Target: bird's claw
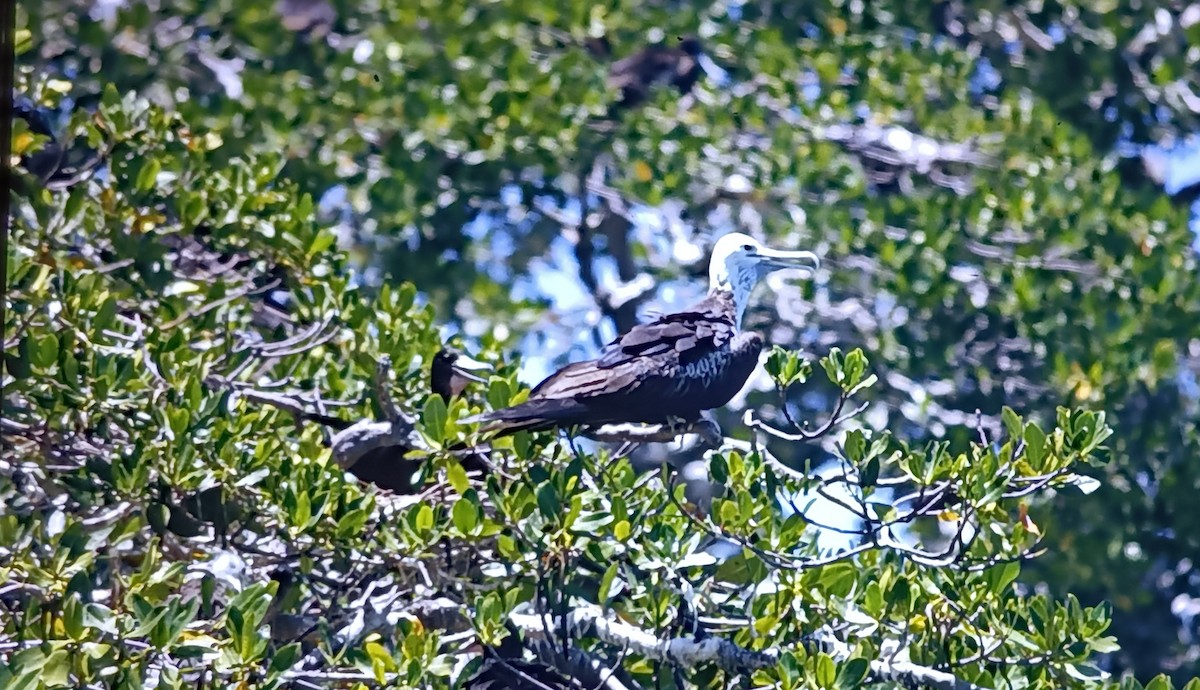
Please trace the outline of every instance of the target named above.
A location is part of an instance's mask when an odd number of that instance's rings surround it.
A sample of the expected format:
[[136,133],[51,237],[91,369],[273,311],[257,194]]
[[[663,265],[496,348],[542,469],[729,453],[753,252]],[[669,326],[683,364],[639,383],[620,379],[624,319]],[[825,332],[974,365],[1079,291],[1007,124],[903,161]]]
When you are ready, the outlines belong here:
[[691,429],[694,423],[689,420],[678,416],[671,416],[666,419],[665,426],[670,433],[677,435],[688,433]]

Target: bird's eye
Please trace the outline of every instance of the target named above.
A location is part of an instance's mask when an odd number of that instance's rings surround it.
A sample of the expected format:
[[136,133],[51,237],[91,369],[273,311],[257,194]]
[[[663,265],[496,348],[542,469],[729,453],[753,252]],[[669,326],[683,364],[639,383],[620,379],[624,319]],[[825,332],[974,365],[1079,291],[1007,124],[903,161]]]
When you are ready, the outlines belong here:
[[742,249],[747,252],[753,252],[755,251],[755,247],[750,244],[746,244],[742,246]]

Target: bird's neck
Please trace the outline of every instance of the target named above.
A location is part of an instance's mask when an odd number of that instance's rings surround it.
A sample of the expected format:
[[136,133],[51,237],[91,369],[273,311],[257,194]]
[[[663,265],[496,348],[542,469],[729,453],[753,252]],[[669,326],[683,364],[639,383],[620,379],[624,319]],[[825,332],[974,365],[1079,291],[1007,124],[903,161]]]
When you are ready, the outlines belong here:
[[728,302],[728,308],[732,311],[736,328],[740,329],[743,316],[749,301],[750,296],[757,282],[757,276],[747,272],[734,272],[732,275],[724,271],[715,271],[710,276],[709,298],[713,298],[719,296]]

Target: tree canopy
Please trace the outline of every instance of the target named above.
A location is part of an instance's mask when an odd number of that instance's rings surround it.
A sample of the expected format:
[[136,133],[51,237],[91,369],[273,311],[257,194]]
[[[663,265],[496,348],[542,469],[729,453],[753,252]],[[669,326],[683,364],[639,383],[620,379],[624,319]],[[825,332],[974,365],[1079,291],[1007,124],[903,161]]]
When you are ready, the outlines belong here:
[[[489,673],[534,687],[861,687],[1194,688],[1200,673],[1200,511],[1200,284],[1188,208],[1195,188],[1164,175],[1171,147],[1198,129],[1200,8],[1182,3],[613,2],[359,3],[295,0],[266,4],[50,1],[19,6],[12,153],[18,169],[6,262],[0,544],[0,638],[4,686],[485,687]],[[618,444],[539,432],[490,441],[461,418],[520,401],[541,373],[587,355],[627,327],[700,298],[711,242],[732,228],[823,257],[813,281],[769,280],[746,321],[775,345],[743,393],[716,417],[726,439],[647,443],[619,458]],[[430,391],[429,366],[447,340],[494,366],[489,378],[447,398]],[[411,491],[385,491],[353,474],[367,452],[405,476]]]

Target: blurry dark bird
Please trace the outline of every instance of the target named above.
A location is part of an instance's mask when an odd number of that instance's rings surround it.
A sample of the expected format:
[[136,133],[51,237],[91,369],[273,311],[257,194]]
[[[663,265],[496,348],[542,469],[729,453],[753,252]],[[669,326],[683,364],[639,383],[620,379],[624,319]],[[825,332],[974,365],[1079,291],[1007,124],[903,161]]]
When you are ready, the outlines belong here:
[[448,405],[451,399],[461,394],[469,382],[485,383],[486,379],[476,373],[490,371],[491,367],[487,364],[471,358],[451,347],[443,347],[434,356],[430,370],[430,384],[432,392],[440,396]]
[[105,152],[85,146],[74,146],[72,141],[64,142],[55,134],[46,111],[29,98],[13,91],[12,118],[25,121],[30,132],[49,138],[38,151],[21,156],[21,166],[36,179],[38,185],[53,190],[65,189],[91,176],[105,160]]
[[549,666],[538,662],[531,662],[516,658],[505,659],[495,655],[487,655],[481,668],[463,683],[463,690],[582,690],[582,686],[571,681]]
[[292,280],[287,270],[281,265],[268,262],[265,257],[248,252],[242,248],[223,244],[214,237],[211,226],[202,223],[190,233],[163,234],[158,241],[164,250],[162,266],[164,271],[169,271],[173,276],[204,284],[223,282],[231,289],[243,289],[252,301],[252,322],[255,326],[273,330],[282,326],[296,324],[296,319],[292,313],[294,301],[291,291]]
[[709,270],[710,290],[703,300],[682,312],[664,315],[651,322],[638,325],[606,345],[597,359],[569,364],[536,385],[524,403],[463,420],[483,423],[482,431],[504,435],[518,431],[625,423],[670,424],[699,421],[702,412],[726,405],[743,386],[757,364],[764,340],[758,334],[741,331],[741,320],[754,287],[765,276],[779,269],[801,268],[811,275],[819,266],[818,258],[809,251],[777,251],[740,232],[722,236],[713,247]]
[[[525,654],[527,645],[520,631],[510,622],[506,621],[505,626],[510,633],[496,646],[485,645],[483,651],[483,663],[477,671],[463,682],[463,690],[585,690],[604,686],[587,668],[584,677],[570,678],[561,670],[540,661],[525,661]],[[540,657],[536,650],[539,645],[545,650],[546,640],[535,642],[532,651],[535,658]]]
[[[404,457],[412,449],[403,445],[394,445],[376,449],[367,453],[347,470],[359,480],[372,483],[384,489],[400,494],[409,494],[420,488],[414,484],[414,476],[424,461]],[[487,364],[471,358],[454,348],[444,347],[432,359],[429,379],[431,391],[442,398],[447,404],[462,393],[469,382],[485,382],[477,372],[491,370]],[[466,471],[484,470],[487,466],[486,461],[480,453],[468,453],[458,458]],[[329,423],[332,417],[319,420],[334,427],[339,425]]]
[[610,68],[607,82],[610,88],[620,91],[619,100],[609,109],[609,118],[621,111],[637,107],[646,102],[655,86],[670,84],[678,90],[681,96],[688,94],[702,75],[703,69],[699,60],[703,50],[699,37],[689,35],[676,38],[674,46],[664,43],[651,45],[632,55],[615,62]]

